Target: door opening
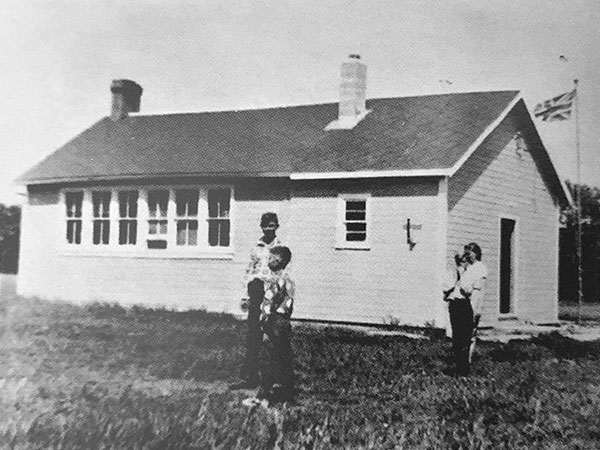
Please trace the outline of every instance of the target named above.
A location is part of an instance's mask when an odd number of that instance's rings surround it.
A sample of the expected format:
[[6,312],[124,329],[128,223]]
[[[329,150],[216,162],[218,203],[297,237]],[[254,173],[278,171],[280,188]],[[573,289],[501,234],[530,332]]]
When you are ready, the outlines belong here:
[[515,230],[516,220],[501,218],[500,254],[500,298],[499,313],[506,314],[514,312],[514,264]]

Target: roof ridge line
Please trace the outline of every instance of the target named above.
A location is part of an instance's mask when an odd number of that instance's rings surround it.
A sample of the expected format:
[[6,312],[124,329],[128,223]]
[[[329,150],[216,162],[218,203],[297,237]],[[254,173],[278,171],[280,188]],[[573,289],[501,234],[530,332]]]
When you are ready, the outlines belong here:
[[[178,111],[156,112],[152,113],[146,112],[133,112],[129,113],[129,117],[152,117],[178,115],[216,114],[223,113],[233,113],[276,110],[298,108],[308,107],[337,105],[339,102],[336,100],[332,101],[313,103],[304,103],[288,105],[283,105],[251,108],[225,109],[201,111]],[[455,96],[475,94],[486,94],[511,93],[520,94],[520,91],[516,89],[509,89],[505,90],[481,91],[452,92],[450,93],[436,93],[395,96],[371,97],[365,101],[382,100],[407,99],[429,97]]]

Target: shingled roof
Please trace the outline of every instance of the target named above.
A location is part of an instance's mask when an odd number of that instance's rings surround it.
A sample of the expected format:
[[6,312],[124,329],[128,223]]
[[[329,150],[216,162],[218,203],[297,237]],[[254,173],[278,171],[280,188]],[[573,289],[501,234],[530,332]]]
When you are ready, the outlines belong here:
[[22,184],[34,184],[169,176],[288,176],[299,173],[319,173],[376,171],[432,171],[449,169],[459,162],[491,125],[503,115],[519,94],[515,91],[498,91],[409,97],[372,99],[367,101],[367,107],[371,112],[351,130],[325,130],[326,125],[337,118],[338,103],[237,111],[153,115],[133,115],[117,121],[103,118],[20,177]]

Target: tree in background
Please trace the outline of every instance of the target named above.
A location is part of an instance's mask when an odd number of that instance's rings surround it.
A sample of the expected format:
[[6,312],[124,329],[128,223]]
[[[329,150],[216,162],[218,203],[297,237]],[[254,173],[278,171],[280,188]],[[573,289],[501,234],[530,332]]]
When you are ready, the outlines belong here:
[[20,223],[21,211],[20,206],[6,206],[0,202],[0,273],[17,273],[18,266],[19,250]]
[[[582,279],[583,301],[588,302],[600,302],[600,188],[581,185],[582,253]],[[562,220],[565,227],[560,230],[559,285],[559,297],[561,301],[578,302],[578,267],[576,242],[577,226],[577,212],[575,208],[577,192],[577,185],[567,182],[568,187],[574,200],[574,207],[567,208],[562,211]]]

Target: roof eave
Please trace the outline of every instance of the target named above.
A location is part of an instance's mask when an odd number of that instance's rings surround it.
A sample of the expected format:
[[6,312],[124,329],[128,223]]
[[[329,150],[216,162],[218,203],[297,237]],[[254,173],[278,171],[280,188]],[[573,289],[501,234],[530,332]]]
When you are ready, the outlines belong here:
[[515,96],[495,120],[488,125],[488,126],[469,147],[465,153],[461,157],[452,167],[450,170],[450,176],[453,176],[465,163],[470,157],[484,141],[500,124],[508,115],[516,105],[522,98],[520,92],[517,92]]
[[349,172],[298,172],[290,174],[290,179],[295,180],[315,180],[338,179],[354,179],[385,178],[399,178],[422,177],[444,177],[450,175],[450,169],[446,168],[437,168],[435,169],[394,170],[389,170],[385,171],[379,170],[353,171]]
[[150,178],[159,179],[168,179],[188,177],[231,178],[239,177],[248,178],[288,178],[292,180],[316,180],[341,179],[398,178],[439,177],[451,176],[450,169],[446,168],[437,168],[434,169],[396,170],[380,171],[376,170],[370,171],[336,172],[306,172],[284,173],[273,172],[251,173],[230,172],[153,174],[127,174],[72,177],[17,179],[16,183],[23,186],[76,183],[101,182],[127,180],[141,180]]
[[129,174],[103,175],[93,176],[81,176],[46,178],[16,179],[15,183],[23,186],[36,185],[59,184],[74,183],[99,182],[127,180],[160,179],[193,178],[197,177],[216,178],[232,178],[236,177],[255,178],[287,178],[291,174],[287,173],[268,172],[260,173],[223,172],[201,172],[196,173],[171,173],[167,174],[163,173]]

